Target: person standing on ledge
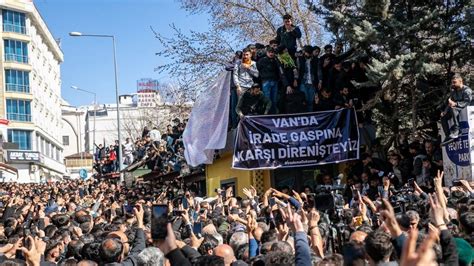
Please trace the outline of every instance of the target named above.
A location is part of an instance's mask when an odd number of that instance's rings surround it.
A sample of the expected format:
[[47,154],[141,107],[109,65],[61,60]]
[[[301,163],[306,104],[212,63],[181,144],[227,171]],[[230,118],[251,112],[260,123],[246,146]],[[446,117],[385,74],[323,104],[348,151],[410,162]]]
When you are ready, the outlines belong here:
[[294,60],[296,59],[295,55],[297,48],[297,39],[299,39],[303,36],[299,27],[293,25],[292,16],[288,14],[284,14],[283,19],[284,25],[277,29],[277,33],[276,40],[280,46],[283,45],[287,48],[289,53]]

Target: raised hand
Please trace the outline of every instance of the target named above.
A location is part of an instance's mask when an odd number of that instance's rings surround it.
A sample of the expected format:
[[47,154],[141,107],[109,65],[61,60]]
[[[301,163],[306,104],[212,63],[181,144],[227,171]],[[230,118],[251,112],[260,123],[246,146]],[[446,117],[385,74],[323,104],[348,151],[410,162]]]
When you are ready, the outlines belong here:
[[292,190],[294,198],[302,205],[304,204],[304,203],[299,193],[294,190]]
[[467,180],[460,180],[461,183],[465,190],[469,191],[467,192],[472,192],[474,191]]
[[439,202],[438,197],[437,199],[436,195],[431,195],[429,199],[430,205],[430,216],[431,220],[434,224],[436,226],[442,230],[447,229],[447,227],[444,220],[444,215],[445,211],[443,207]]
[[311,228],[317,226],[318,226],[319,220],[320,220],[320,216],[319,212],[315,209],[311,209],[311,210],[308,214],[308,224],[309,228]]
[[289,228],[291,228],[293,232],[304,232],[304,229],[303,224],[302,224],[300,215],[293,211],[291,207],[291,204],[288,204],[287,207],[287,213],[284,218]]
[[244,195],[246,195],[248,199],[252,199],[253,198],[253,194],[251,190],[252,189],[244,188],[243,187],[243,191]]
[[28,265],[39,266],[41,261],[41,257],[44,253],[46,249],[46,243],[44,242],[39,238],[33,239],[32,235],[27,237],[27,238],[30,243],[30,245],[29,249],[25,247],[22,247],[21,249],[23,253]]
[[418,230],[414,229],[409,232],[408,238],[405,243],[402,254],[401,258],[400,265],[406,266],[427,265],[437,265],[435,253],[432,247],[435,243],[438,233],[436,230],[431,230],[428,236],[421,244],[416,251],[416,241],[418,237]]
[[376,211],[376,207],[374,203],[369,197],[365,196],[363,196],[362,199],[363,202],[370,208],[372,212],[375,212]]
[[393,238],[399,237],[402,232],[398,223],[396,219],[394,210],[392,206],[387,199],[382,199],[383,205],[383,209],[380,213],[383,219],[385,225],[390,232]]

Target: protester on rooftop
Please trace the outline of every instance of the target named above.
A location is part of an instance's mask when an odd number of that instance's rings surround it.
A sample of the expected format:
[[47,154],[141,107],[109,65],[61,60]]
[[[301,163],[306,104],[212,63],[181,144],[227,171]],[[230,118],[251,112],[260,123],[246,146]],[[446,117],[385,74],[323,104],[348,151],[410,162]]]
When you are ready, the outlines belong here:
[[288,53],[295,59],[295,54],[297,50],[297,39],[300,39],[302,35],[301,31],[299,27],[293,25],[293,19],[291,15],[285,14],[283,17],[283,21],[284,25],[278,28],[277,31],[276,41],[277,41],[279,45],[283,45],[288,48]]
[[270,110],[272,104],[270,100],[261,92],[260,84],[253,84],[249,90],[240,98],[238,103],[236,109],[237,114],[241,117],[248,115],[261,115],[268,114]]
[[242,59],[241,61],[237,61],[234,68],[233,73],[233,81],[236,87],[237,94],[239,98],[251,87],[254,82],[254,79],[257,79],[259,76],[258,70],[255,62],[251,58],[252,55],[250,49],[243,49]]

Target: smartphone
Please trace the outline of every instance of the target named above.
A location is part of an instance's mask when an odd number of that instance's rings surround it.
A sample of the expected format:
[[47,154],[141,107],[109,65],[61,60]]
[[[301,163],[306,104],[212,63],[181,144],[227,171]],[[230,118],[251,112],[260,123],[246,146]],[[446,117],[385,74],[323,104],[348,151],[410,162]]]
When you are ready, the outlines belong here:
[[279,210],[276,210],[272,211],[272,212],[274,219],[276,225],[284,223],[281,213]]
[[172,215],[174,217],[179,217],[186,212],[183,210],[173,210]]
[[169,219],[168,214],[168,206],[166,205],[153,205],[152,208],[152,222],[151,229],[152,239],[155,240],[162,240],[166,238],[167,234],[167,224]]
[[126,212],[132,214],[133,212],[134,205],[130,204],[127,200],[124,205],[124,208]]
[[352,189],[352,196],[355,201],[358,201],[359,199],[359,194],[357,189]]
[[193,233],[196,235],[201,234],[202,230],[202,223],[198,222],[200,223],[194,223],[193,228]]
[[385,173],[383,172],[385,171],[379,171],[378,174],[379,177],[383,177]]
[[271,197],[273,198],[270,198],[269,203],[271,208],[272,207],[276,204],[275,198]]
[[402,205],[396,204],[398,205],[394,205],[393,208],[395,214],[399,214],[403,212],[403,210],[401,206]]
[[21,260],[25,260],[24,255],[23,257],[23,253],[21,249],[17,249],[15,253],[15,258]]
[[182,200],[182,204],[184,209],[188,209],[189,207],[188,199],[187,198],[183,198]]
[[462,186],[462,184],[460,180],[453,180],[452,185],[453,186]]
[[414,182],[415,182],[414,178],[410,178],[409,180],[408,178],[408,183],[410,187],[414,187]]

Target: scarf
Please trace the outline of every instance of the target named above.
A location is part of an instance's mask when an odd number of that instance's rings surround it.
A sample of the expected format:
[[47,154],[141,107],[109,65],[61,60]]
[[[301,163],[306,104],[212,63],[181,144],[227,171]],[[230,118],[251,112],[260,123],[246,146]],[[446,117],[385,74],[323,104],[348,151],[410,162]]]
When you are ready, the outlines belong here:
[[277,56],[280,62],[284,67],[285,68],[295,68],[296,66],[292,58],[289,54],[290,53],[286,52],[282,54],[280,54]]

